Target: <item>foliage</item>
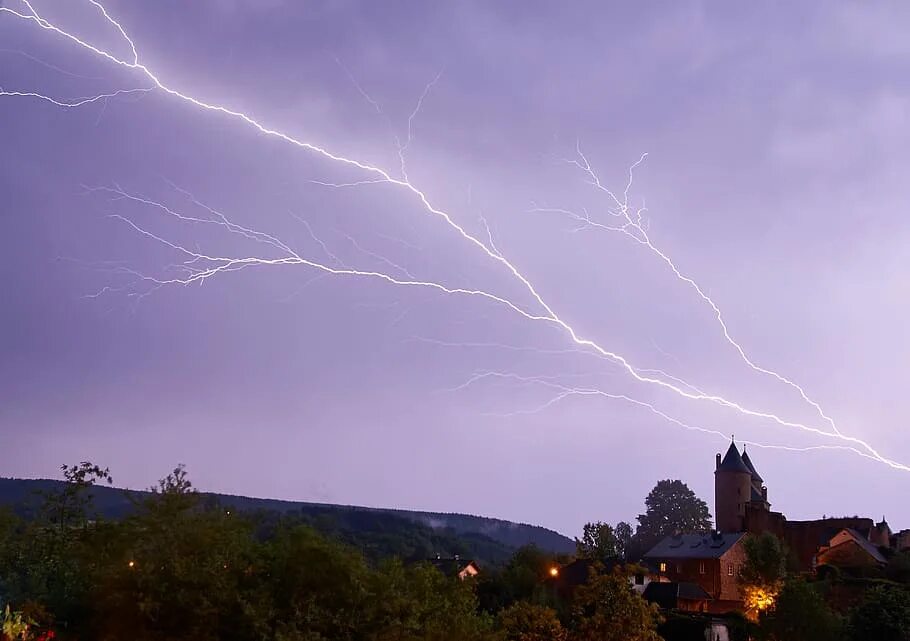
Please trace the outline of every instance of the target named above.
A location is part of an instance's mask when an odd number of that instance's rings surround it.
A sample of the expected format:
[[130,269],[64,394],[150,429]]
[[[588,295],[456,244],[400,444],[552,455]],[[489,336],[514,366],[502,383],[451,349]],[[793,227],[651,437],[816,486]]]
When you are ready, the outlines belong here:
[[785,547],[775,535],[767,532],[758,535],[748,535],[743,543],[746,560],[741,572],[740,581],[744,584],[766,586],[776,585],[784,579],[786,572],[787,553]]
[[[309,525],[327,536],[341,539],[353,546],[360,548],[372,563],[392,555],[411,560],[430,558],[438,553],[449,555],[457,554],[486,563],[503,564],[518,547],[532,542],[542,549],[560,553],[574,553],[574,540],[541,527],[463,514],[444,514],[377,509],[200,493],[202,501],[206,504],[210,501],[239,513],[257,514],[257,526],[273,531],[279,523],[290,522]],[[41,509],[39,491],[46,495],[59,493],[65,485],[63,481],[11,479],[0,478],[0,505],[11,506],[20,517],[30,520],[38,518]],[[147,492],[131,492],[133,501],[120,489],[109,487],[104,483],[91,488],[93,510],[108,520],[118,520],[135,513],[138,501],[146,496]]]
[[754,641],[758,639],[764,639],[766,636],[756,623],[748,619],[740,613],[730,613],[725,617],[725,621],[728,631],[730,641]]
[[786,575],[787,551],[778,538],[770,533],[766,532],[759,535],[748,535],[743,543],[746,560],[738,579],[744,596],[744,601],[748,612],[761,612],[773,606]]
[[619,521],[614,529],[616,541],[616,548],[617,556],[622,559],[627,560],[637,561],[637,558],[631,558],[634,545],[634,531],[631,525],[624,521]]
[[553,555],[529,544],[519,549],[501,570],[490,569],[482,574],[478,581],[477,590],[481,608],[487,612],[494,613],[519,601],[532,601],[539,604],[554,605],[553,591],[545,585],[550,569],[556,565],[556,560]]
[[576,557],[604,561],[618,556],[618,542],[613,527],[606,523],[598,521],[599,522],[587,523],[583,526],[583,534],[582,539],[576,539]]
[[762,616],[761,627],[774,641],[788,641],[794,639],[805,641],[832,641],[843,638],[843,624],[840,618],[825,602],[815,586],[799,578],[791,578],[784,583],[777,597],[772,611]]
[[35,519],[27,523],[7,515],[0,519],[0,566],[3,570],[0,582],[4,596],[12,602],[17,603],[41,624],[58,623],[78,629],[77,621],[85,620],[89,604],[90,572],[82,569],[91,563],[95,553],[91,545],[104,527],[92,509],[93,489],[97,481],[112,482],[109,471],[89,462],[83,462],[77,465],[61,467],[65,481],[56,492],[44,492]]
[[0,630],[5,638],[12,640],[25,638],[32,623],[25,618],[21,612],[11,612],[10,606],[7,604],[3,613],[2,626]]
[[574,595],[571,610],[571,625],[570,640],[578,641],[660,641],[656,628],[662,621],[656,605],[648,603],[630,587],[628,574],[619,568],[607,573],[594,568],[586,584],[578,587]]
[[646,511],[637,517],[638,523],[637,535],[645,551],[665,537],[678,533],[701,533],[710,531],[712,527],[711,516],[707,504],[696,496],[686,484],[678,480],[660,480],[645,499]]
[[902,583],[910,583],[910,551],[903,551],[895,554],[890,558],[885,569],[885,576],[891,580]]
[[910,637],[910,595],[905,588],[894,586],[877,586],[867,592],[862,603],[851,612],[849,619],[849,638],[856,641],[875,639],[879,641],[907,641]]
[[[447,577],[432,566],[391,560],[374,567],[360,552],[298,523],[271,523],[266,537],[261,522],[219,506],[217,502],[194,491],[183,466],[179,466],[150,491],[134,498],[130,516],[113,522],[89,521],[91,500],[82,500],[100,468],[85,464],[70,469],[66,491],[44,497],[43,513],[60,517],[27,523],[7,514],[0,514],[0,588],[26,611],[38,613],[45,622],[56,620],[68,639],[159,641],[292,641],[336,639],[352,641],[481,640],[494,635],[492,618],[479,613],[473,582]],[[515,569],[545,562],[541,554],[528,549],[515,561]],[[21,631],[12,627],[33,617],[9,615],[6,627],[21,639]]]
[[557,615],[556,611],[548,607],[526,602],[518,602],[498,613],[498,618],[500,627],[507,641],[566,641],[566,632]]

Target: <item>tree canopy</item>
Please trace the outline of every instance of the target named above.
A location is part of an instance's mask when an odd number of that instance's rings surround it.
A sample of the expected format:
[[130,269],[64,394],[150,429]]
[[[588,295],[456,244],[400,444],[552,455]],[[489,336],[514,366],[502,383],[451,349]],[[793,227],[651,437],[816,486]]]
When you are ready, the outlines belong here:
[[632,590],[627,572],[617,567],[611,573],[595,567],[586,584],[577,588],[572,605],[572,626],[570,638],[574,641],[660,641],[656,628],[662,621],[656,605],[648,603]]
[[784,546],[776,536],[768,532],[757,535],[748,535],[742,543],[746,559],[739,576],[739,581],[747,611],[761,611],[773,606],[786,575],[787,552]]
[[618,556],[619,543],[613,527],[605,522],[586,523],[583,527],[583,535],[581,539],[576,539],[576,557],[604,561]]
[[646,511],[637,517],[638,525],[637,534],[641,544],[646,550],[667,536],[679,533],[701,533],[710,531],[712,527],[711,516],[707,504],[697,496],[686,484],[679,480],[660,480],[645,498]]

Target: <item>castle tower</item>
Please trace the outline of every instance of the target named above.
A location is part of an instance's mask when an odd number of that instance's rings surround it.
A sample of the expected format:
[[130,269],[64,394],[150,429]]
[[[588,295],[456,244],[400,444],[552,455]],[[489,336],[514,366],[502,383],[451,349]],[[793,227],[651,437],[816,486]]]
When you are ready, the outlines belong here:
[[736,447],[735,443],[731,439],[731,444],[722,460],[719,452],[716,456],[715,483],[715,517],[716,529],[722,532],[739,532],[744,531],[746,506],[752,499],[753,483],[753,471],[747,466]]
[[770,510],[770,506],[767,495],[767,487],[763,485],[763,479],[758,473],[747,452],[744,445],[742,456],[743,463],[748,467],[751,472],[752,477],[751,482],[753,490],[751,500],[759,509]]

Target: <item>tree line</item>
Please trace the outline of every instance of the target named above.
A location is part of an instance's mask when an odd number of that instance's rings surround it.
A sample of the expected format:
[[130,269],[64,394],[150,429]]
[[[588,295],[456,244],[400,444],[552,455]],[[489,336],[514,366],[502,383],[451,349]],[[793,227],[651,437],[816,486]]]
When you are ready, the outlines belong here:
[[[711,517],[706,504],[681,481],[661,480],[649,494],[636,524],[586,523],[574,556],[552,554],[530,545],[518,549],[504,564],[483,567],[480,576],[464,581],[442,573],[434,565],[358,547],[292,517],[236,512],[196,492],[180,465],[148,493],[136,498],[134,508],[122,519],[107,520],[97,515],[92,498],[97,483],[111,484],[109,471],[89,462],[63,468],[64,485],[43,495],[36,515],[28,520],[0,510],[0,640],[5,641],[91,640],[182,641],[462,641],[649,641],[703,638],[703,618],[659,611],[630,588],[630,575],[643,570],[634,564],[649,547],[668,534],[710,531]],[[910,640],[910,553],[893,554],[886,568],[868,576],[802,575],[791,566],[786,549],[773,535],[751,536],[745,542],[747,560],[739,579],[751,619],[731,617],[733,640],[808,641]],[[576,557],[594,561],[586,583],[566,592],[551,573]]]
[[62,639],[160,641],[314,641],[318,640],[383,641],[510,641],[614,639],[657,640],[658,611],[631,590],[625,571],[601,572],[566,600],[546,582],[553,565],[565,560],[531,546],[519,549],[502,567],[485,569],[479,578],[465,581],[444,574],[430,563],[407,563],[398,558],[368,558],[362,551],[299,522],[227,510],[196,493],[183,467],[178,467],[141,498],[126,517],[108,521],[95,512],[92,499],[94,486],[113,482],[109,470],[90,463],[63,467],[63,489],[44,493],[36,518],[24,520],[8,511],[0,513],[0,604],[3,636],[11,640]]

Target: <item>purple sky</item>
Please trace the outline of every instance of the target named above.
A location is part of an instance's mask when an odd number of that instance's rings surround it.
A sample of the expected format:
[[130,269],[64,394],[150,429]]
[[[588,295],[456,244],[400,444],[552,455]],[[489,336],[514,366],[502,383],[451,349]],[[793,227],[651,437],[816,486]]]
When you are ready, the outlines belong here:
[[[616,363],[596,357],[551,322],[529,320],[495,300],[347,275],[325,275],[305,265],[261,265],[217,274],[200,284],[153,287],[153,281],[193,276],[173,266],[196,254],[272,260],[290,255],[264,240],[266,232],[302,259],[494,294],[537,316],[546,313],[509,269],[426,208],[405,186],[383,183],[336,188],[324,186],[378,178],[156,89],[69,108],[11,92],[34,92],[63,101],[152,86],[150,79],[8,11],[0,17],[0,213],[0,476],[55,476],[58,465],[87,458],[111,467],[118,485],[145,487],[182,461],[200,488],[248,495],[482,514],[541,524],[574,535],[586,520],[632,520],[658,478],[681,478],[713,506],[713,454],[727,446],[724,437],[689,431],[627,401],[580,393],[553,401],[566,387],[626,395],[685,423],[755,442],[799,448],[857,444],[804,431],[636,381]],[[407,142],[409,118],[430,81],[404,154],[409,182],[452,220],[515,266],[565,324],[641,369],[660,369],[710,394],[823,431],[833,430],[794,389],[748,367],[725,337],[710,307],[653,252],[630,237],[534,208],[564,208],[614,226],[610,200],[574,164],[577,141],[605,185],[622,198],[630,166],[647,152],[629,193],[630,206],[645,204],[648,237],[720,307],[731,335],[757,364],[798,382],[848,436],[860,438],[902,465],[910,464],[908,417],[910,221],[906,218],[910,89],[909,9],[893,5],[687,2],[611,4],[363,2],[304,3],[257,0],[110,2],[103,4],[135,42],[141,62],[172,90],[250,115],[266,126],[402,178],[397,144]],[[845,450],[786,451],[751,447],[774,508],[794,519],[846,514],[886,515],[893,528],[910,527],[905,498],[909,473]],[[89,0],[35,1],[32,6],[50,23],[130,63],[129,45]],[[211,223],[180,220],[159,208],[117,195],[112,188],[166,206],[180,215],[214,220],[185,193],[258,235]],[[28,14],[20,0],[4,0],[5,8]]]

